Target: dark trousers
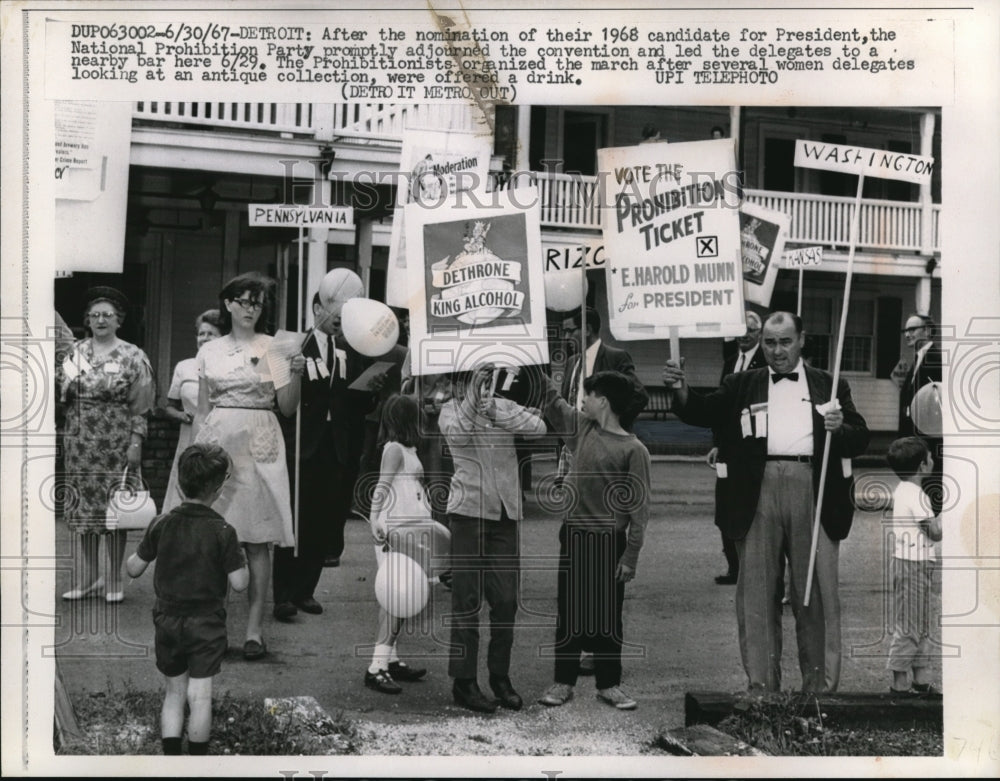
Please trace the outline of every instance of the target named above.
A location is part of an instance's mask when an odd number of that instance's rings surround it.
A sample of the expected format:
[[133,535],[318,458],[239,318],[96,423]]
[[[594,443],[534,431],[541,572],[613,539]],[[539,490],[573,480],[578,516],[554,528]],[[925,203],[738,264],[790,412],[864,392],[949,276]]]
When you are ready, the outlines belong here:
[[739,570],[739,560],[738,553],[735,541],[729,538],[720,530],[723,548],[723,552],[727,563],[727,574],[737,577]]
[[[344,528],[351,503],[357,471],[339,463],[331,446],[320,446],[310,457],[301,459],[299,470],[299,511],[297,532],[298,556],[294,555],[294,548],[275,547],[272,583],[275,602],[296,602],[312,596],[322,573],[324,560],[327,555],[339,556],[344,550]],[[294,463],[289,467],[289,476],[294,490]]]
[[477,677],[478,662],[480,613],[483,596],[490,607],[490,637],[487,655],[487,668],[490,675],[507,676],[509,672],[517,603],[519,565],[517,524],[503,512],[500,520],[490,520],[456,514],[450,515],[452,583],[451,647],[448,673],[453,678],[473,679]]
[[557,622],[555,652],[555,682],[574,686],[577,678],[581,651],[589,650],[594,652],[596,684],[598,690],[620,685],[622,671],[621,656],[623,637],[622,616],[625,584],[615,578],[615,570],[627,543],[626,533],[610,528],[595,528],[571,526],[564,523],[559,530],[560,550],[557,595]]

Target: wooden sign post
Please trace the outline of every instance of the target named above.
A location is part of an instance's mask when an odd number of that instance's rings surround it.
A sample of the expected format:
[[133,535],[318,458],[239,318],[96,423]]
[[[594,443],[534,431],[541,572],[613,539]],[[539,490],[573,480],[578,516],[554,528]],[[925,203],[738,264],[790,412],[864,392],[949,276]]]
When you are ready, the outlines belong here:
[[[833,373],[831,403],[836,401],[848,310],[855,252],[858,236],[862,190],[866,175],[907,181],[918,184],[928,184],[935,164],[933,158],[881,150],[801,140],[796,141],[794,165],[798,166],[858,175],[857,189],[852,212],[846,278]],[[818,491],[816,503],[806,587],[803,604],[808,606],[810,599],[830,451],[831,437],[828,430],[825,437]]]

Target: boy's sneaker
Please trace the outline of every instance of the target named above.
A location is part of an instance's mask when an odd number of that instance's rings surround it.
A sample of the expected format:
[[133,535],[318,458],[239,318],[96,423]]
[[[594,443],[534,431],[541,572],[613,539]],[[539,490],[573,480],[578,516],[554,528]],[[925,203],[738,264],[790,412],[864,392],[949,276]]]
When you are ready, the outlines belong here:
[[621,710],[631,710],[637,707],[636,701],[624,693],[617,685],[606,689],[599,689],[597,695],[599,699]]
[[541,704],[552,707],[565,705],[573,696],[573,687],[566,684],[555,683],[550,686],[542,697],[537,701]]

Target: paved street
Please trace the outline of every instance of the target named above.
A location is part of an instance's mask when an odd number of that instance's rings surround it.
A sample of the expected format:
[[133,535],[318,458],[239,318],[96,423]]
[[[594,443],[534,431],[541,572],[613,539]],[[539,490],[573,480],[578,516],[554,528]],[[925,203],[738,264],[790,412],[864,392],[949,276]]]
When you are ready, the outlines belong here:
[[[717,586],[712,578],[725,569],[719,537],[713,522],[713,472],[699,461],[657,460],[653,465],[653,512],[636,579],[626,591],[624,686],[640,703],[639,709],[627,717],[643,729],[683,725],[683,693],[692,690],[737,691],[746,686],[739,660],[733,601],[735,586]],[[380,695],[361,685],[375,628],[374,559],[366,523],[350,521],[342,567],[325,570],[316,595],[326,609],[322,616],[300,615],[293,624],[278,624],[268,617],[265,636],[271,655],[262,662],[246,663],[239,654],[246,617],[246,597],[233,595],[229,607],[231,652],[217,681],[216,691],[257,697],[311,694],[329,711],[375,722],[421,721],[466,715],[452,703],[446,661],[448,592],[435,586],[432,606],[419,626],[404,631],[399,647],[404,658],[431,669],[427,681],[408,685],[401,696]],[[127,588],[125,603],[112,609],[99,600],[73,604],[55,600],[60,623],[56,633],[61,670],[71,696],[126,686],[155,689],[161,685],[152,657],[152,570]],[[844,652],[842,691],[883,691],[888,684],[884,658],[887,648],[881,512],[857,512],[851,537],[841,546],[841,586]],[[512,679],[529,704],[525,713],[494,718],[554,720],[568,718],[533,703],[551,681],[552,665],[544,650],[553,638],[558,521],[532,500],[521,532],[523,570]],[[579,716],[597,719],[597,724],[623,716],[593,700],[591,679],[581,679],[573,706]],[[799,687],[792,616],[785,608],[784,688]],[[60,555],[68,553],[68,533],[61,523],[57,536]],[[57,578],[57,595],[69,586],[68,570]],[[553,468],[552,462],[535,462],[536,477]],[[129,553],[139,541],[137,532],[129,538]]]

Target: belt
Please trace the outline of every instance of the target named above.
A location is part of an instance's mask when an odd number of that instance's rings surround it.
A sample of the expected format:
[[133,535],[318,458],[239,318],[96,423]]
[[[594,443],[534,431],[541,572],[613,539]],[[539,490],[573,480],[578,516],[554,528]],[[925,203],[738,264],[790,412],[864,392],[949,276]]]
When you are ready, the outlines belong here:
[[769,455],[765,457],[767,461],[789,461],[801,463],[811,464],[814,456],[808,455]]
[[256,407],[248,406],[226,405],[214,405],[212,409],[234,409],[253,410],[257,410],[272,411],[274,407]]

